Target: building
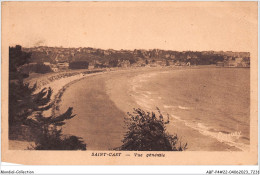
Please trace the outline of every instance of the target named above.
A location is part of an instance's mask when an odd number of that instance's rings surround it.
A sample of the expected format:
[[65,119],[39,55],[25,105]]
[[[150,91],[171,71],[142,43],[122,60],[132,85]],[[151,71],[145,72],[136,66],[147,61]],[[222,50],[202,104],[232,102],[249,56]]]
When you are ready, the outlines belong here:
[[63,69],[68,69],[69,67],[69,63],[65,62],[61,63],[62,62],[58,63],[57,64],[58,69],[65,70]]
[[126,68],[126,67],[130,67],[130,61],[128,60],[124,60],[120,62],[120,66]]
[[95,68],[95,61],[93,61],[89,63],[88,68],[89,69],[91,70]]
[[219,62],[216,63],[216,66],[219,67],[224,67],[224,62],[219,61]]
[[52,71],[54,72],[58,72],[60,70],[56,67],[51,67]]
[[44,65],[49,66],[52,64],[49,62],[43,62]]
[[160,66],[166,66],[166,60],[157,60],[155,63]]
[[236,57],[236,58],[229,59],[225,61],[224,62],[224,67],[250,67],[250,61],[244,61],[246,60],[240,57]]

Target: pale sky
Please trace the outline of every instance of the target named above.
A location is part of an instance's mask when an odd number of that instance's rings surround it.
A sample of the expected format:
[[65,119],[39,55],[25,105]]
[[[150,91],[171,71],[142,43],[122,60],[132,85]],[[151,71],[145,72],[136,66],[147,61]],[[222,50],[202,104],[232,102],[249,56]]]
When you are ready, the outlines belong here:
[[196,51],[209,50],[215,50],[248,51],[257,43],[257,2],[163,2],[74,2],[47,2],[43,3],[37,2],[10,2],[3,4],[2,15],[4,26],[8,32],[8,40],[10,45],[20,44],[25,47],[29,47],[41,45],[46,46],[81,47],[93,47],[105,49],[152,49],[157,48],[171,50],[192,50]]

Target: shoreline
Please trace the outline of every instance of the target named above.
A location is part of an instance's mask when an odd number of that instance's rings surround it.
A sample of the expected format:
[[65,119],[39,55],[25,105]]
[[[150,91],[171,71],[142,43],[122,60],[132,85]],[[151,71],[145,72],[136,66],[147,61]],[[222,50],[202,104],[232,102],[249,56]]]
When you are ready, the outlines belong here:
[[[182,143],[188,143],[188,147],[187,151],[226,151],[224,150],[231,151],[245,151],[238,144],[235,148],[234,144],[230,144],[219,140],[211,135],[203,131],[196,128],[190,126],[186,124],[184,120],[182,120],[178,117],[171,115],[170,120],[170,124],[166,125],[167,131],[171,134],[176,134],[181,137]],[[108,89],[107,93],[109,94],[111,100],[114,101],[117,107],[126,113],[127,112],[132,112],[130,105],[131,106],[136,108],[139,107],[147,111],[152,112],[150,111],[156,112],[156,106],[160,105],[155,103],[151,99],[147,100],[141,96],[146,94],[136,94],[135,90],[135,86],[138,86],[141,81],[146,81],[147,77],[152,76],[152,74],[156,74],[156,72],[153,71],[149,72],[145,72],[139,76],[144,76],[136,82],[136,80],[132,81],[132,85],[121,79],[108,83]],[[165,114],[167,113],[166,108],[160,107],[161,112]],[[118,84],[120,82],[120,87],[114,87],[117,89],[112,90],[114,84]],[[130,88],[122,87],[127,84],[128,84]],[[128,101],[126,105],[122,102]],[[149,92],[145,92],[148,94],[149,96]],[[120,98],[118,95],[116,94],[120,94]],[[132,94],[135,93],[135,95]]]
[[[47,116],[51,115],[55,115],[55,113],[60,111],[56,111],[56,108],[59,108],[59,104],[61,101],[62,95],[68,87],[77,82],[87,77],[105,73],[106,71],[100,71],[92,73],[94,71],[78,70],[77,71],[67,72],[63,72],[59,74],[58,73],[45,75],[41,75],[40,80],[44,83],[40,83],[40,86],[37,84],[37,88],[36,92],[38,92],[45,88],[51,88],[53,92],[51,97],[51,101],[49,101],[54,103],[54,106],[50,109],[46,111],[43,111],[43,115]],[[25,150],[29,147],[34,144],[34,142],[25,140],[15,139],[13,140],[9,140],[9,149],[12,150]],[[38,78],[33,78],[31,79],[26,81],[26,83],[32,84],[37,83],[37,79]],[[63,74],[67,75],[63,78],[62,74]],[[50,78],[53,81],[49,81]],[[57,78],[58,76],[58,79],[54,79]]]
[[[142,110],[146,108],[141,104],[145,103],[138,103],[133,97],[135,96],[132,94],[133,90],[130,82],[134,77],[141,75],[146,75],[150,73],[157,73],[161,71],[171,70],[173,69],[157,68],[145,68],[136,70],[132,69],[128,69],[116,71],[112,71],[107,74],[102,78],[109,77],[108,80],[101,80],[105,82],[105,89],[103,89],[108,96],[111,101],[115,104],[117,110],[123,111],[126,117],[126,112],[132,112],[134,108],[140,107]],[[171,116],[171,121],[172,125],[167,125],[167,131],[171,134],[177,134],[181,139],[182,143],[188,142],[188,151],[221,151],[225,150],[232,151],[240,151],[240,149],[228,144],[221,142],[215,138],[210,137],[209,135],[205,135],[199,131],[191,127],[186,125],[186,123],[182,121],[177,119],[173,116]],[[62,91],[62,95],[66,89],[71,85],[80,81],[82,79],[78,79],[67,84],[67,85]],[[66,103],[66,101],[62,100],[63,95],[59,99],[61,103]],[[183,70],[181,67],[175,70]],[[161,111],[165,113],[165,110],[161,108]],[[198,142],[204,143],[204,145],[200,145]],[[192,69],[196,69],[199,67],[192,67]],[[156,113],[156,108],[152,110]],[[70,132],[67,130],[67,135]]]
[[[180,116],[176,116],[176,109],[189,110],[193,108],[191,108],[179,105],[173,107],[171,103],[166,103],[161,100],[163,98],[164,100],[166,96],[161,96],[155,92],[150,88],[147,89],[147,87],[156,85],[156,82],[159,82],[159,75],[168,75],[176,73],[175,70],[168,70],[166,71],[162,71],[157,73],[153,72],[145,73],[137,76],[132,79],[129,88],[133,90],[131,92],[133,95],[136,103],[143,109],[147,111],[151,111],[156,112],[156,108],[159,107],[162,112],[165,116],[169,113],[170,120],[175,122],[173,125],[177,125],[177,130],[179,125],[190,128],[189,130],[193,132],[199,132],[201,135],[215,139],[219,142],[228,145],[229,148],[235,147],[235,150],[248,151],[250,146],[249,144],[242,142],[238,142],[234,140],[235,134],[238,134],[238,132],[230,133],[222,130],[216,131],[212,128],[210,129],[204,125],[204,123],[199,120],[195,123],[192,123]],[[172,122],[171,122],[165,127],[174,129],[172,125]],[[144,89],[144,83],[147,86]],[[190,139],[187,139],[187,143],[188,141]],[[197,146],[193,146],[194,148]],[[245,136],[240,136],[243,137]]]
[[[108,110],[113,110],[122,115],[121,117],[126,116],[127,112],[132,112],[134,108],[140,107],[141,109],[145,109],[142,103],[138,103],[134,98],[133,91],[133,82],[130,82],[137,76],[142,75],[146,75],[150,73],[157,73],[161,71],[165,71],[170,70],[172,71],[177,70],[189,69],[189,67],[166,68],[156,67],[158,68],[150,68],[128,69],[122,69],[109,71],[105,71],[97,73],[84,74],[80,73],[76,75],[64,78],[59,79],[50,83],[46,85],[48,87],[54,88],[55,92],[52,96],[54,97],[55,104],[51,111],[53,115],[57,112],[62,112],[67,108],[65,107],[71,106],[65,96],[68,95],[68,90],[71,92],[70,90],[72,86],[75,86],[81,82],[88,79],[92,79],[92,83],[96,83],[95,78],[100,79],[100,83],[104,87],[100,88],[100,89],[105,97],[108,102],[112,104],[113,109]],[[195,130],[186,125],[184,122],[180,121],[173,117],[171,117],[171,125],[166,126],[167,130],[171,135],[175,133],[179,135],[183,143],[188,142],[188,147],[187,151],[221,151],[225,150],[232,151],[238,151],[238,149],[220,142],[213,138],[206,136]],[[67,121],[65,125],[67,128],[64,133],[70,135],[70,129],[78,127],[75,122]],[[121,140],[123,135],[124,129],[120,128],[119,131],[121,134],[120,138],[115,141],[118,144]],[[190,67],[191,69],[204,68],[202,67]],[[76,116],[76,118],[82,117],[84,115],[80,114],[80,116]],[[198,142],[207,144],[202,145],[198,144]],[[45,111],[45,114],[51,112],[49,111]],[[166,112],[162,108],[161,109],[162,112]],[[123,122],[121,118],[119,123]],[[76,108],[78,106],[72,106],[72,107]],[[154,113],[157,109],[153,109]],[[82,138],[82,134],[78,135]],[[43,86],[40,88],[44,88],[46,86]],[[88,138],[86,142],[88,145]],[[199,140],[195,138],[199,138],[200,142]],[[76,114],[78,113],[76,110]],[[105,147],[101,147],[102,149]]]

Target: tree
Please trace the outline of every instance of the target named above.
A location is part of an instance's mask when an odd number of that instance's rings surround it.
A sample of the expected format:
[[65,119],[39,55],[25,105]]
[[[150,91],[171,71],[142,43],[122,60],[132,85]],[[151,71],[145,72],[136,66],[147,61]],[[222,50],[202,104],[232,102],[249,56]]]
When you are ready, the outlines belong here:
[[109,62],[109,66],[112,67],[117,67],[119,63],[118,60],[119,59],[111,59]]
[[9,80],[23,78],[28,77],[28,74],[24,74],[19,72],[18,69],[21,66],[27,63],[29,63],[29,60],[31,56],[31,53],[24,52],[22,51],[22,47],[19,45],[14,46],[16,47],[9,47]]
[[35,145],[34,149],[39,150],[86,150],[86,144],[82,141],[80,137],[72,136],[65,136],[60,133],[62,133],[62,129],[61,127],[65,124],[65,120],[67,120],[71,119],[77,115],[72,115],[72,111],[73,109],[71,106],[66,112],[58,116],[57,117],[52,115],[48,117],[43,116],[41,112],[37,113],[33,119],[28,120],[27,124],[32,127],[34,131],[37,135],[35,142],[36,146]]
[[156,116],[155,113],[145,112],[139,108],[134,110],[133,114],[128,113],[129,118],[125,118],[126,123],[128,130],[123,140],[123,145],[117,149],[121,150],[136,151],[182,151],[186,149],[187,143],[183,146],[180,143],[180,146],[176,146],[179,140],[178,135],[171,135],[166,132],[165,124],[170,121],[164,122],[164,118],[159,109],[158,108],[159,116],[159,120]]
[[18,67],[27,63],[29,63],[29,58],[31,57],[31,53],[24,52],[22,51],[22,47],[19,45],[14,46],[16,47],[9,47],[9,71],[14,72],[16,72]]
[[132,57],[133,58],[129,58],[130,65],[131,64],[133,64],[137,62],[136,58]]
[[15,47],[9,47],[9,78],[10,80],[15,79],[23,78],[28,77],[28,74],[20,73],[18,70],[19,67],[27,63],[29,63],[29,60],[31,56],[31,53],[23,52],[20,45],[16,45]]
[[26,121],[35,111],[40,112],[50,109],[52,107],[52,103],[48,103],[50,102],[50,98],[52,94],[52,90],[49,88],[45,88],[40,91],[41,92],[35,93],[36,89],[37,83],[36,85],[35,83],[33,87],[30,87],[28,83],[23,83],[23,79],[20,79],[15,82],[10,82],[9,85],[9,127],[11,127],[14,125],[20,125],[25,124]]
[[26,124],[27,119],[36,111],[42,111],[47,110],[51,108],[50,98],[52,93],[51,89],[42,89],[40,92],[36,93],[36,83],[31,88],[28,83],[24,83],[23,79],[25,76],[20,72],[18,68],[23,65],[29,62],[31,54],[23,51],[21,46],[17,45],[16,47],[9,47],[9,115],[8,119],[9,123],[9,137],[14,135],[14,131],[21,131],[22,127]]
[[[30,59],[30,54],[25,52],[21,52],[21,46],[16,46],[15,48],[9,47],[9,73],[15,73],[15,80],[11,80],[10,75],[9,78],[9,138],[10,140],[11,136],[17,134],[17,129],[20,136],[24,134],[20,132],[24,126],[27,126],[31,132],[30,135],[34,135],[34,140],[37,145],[33,149],[68,150],[75,149],[86,150],[86,144],[79,137],[73,136],[65,136],[61,134],[61,126],[65,124],[64,121],[75,117],[75,115],[72,115],[72,109],[71,107],[64,113],[58,116],[52,115],[48,117],[43,116],[43,112],[52,108],[54,104],[51,100],[52,91],[51,88],[43,88],[40,92],[36,92],[37,84],[35,84],[31,87],[28,83],[24,83],[23,78],[18,71],[18,67],[28,62],[29,57]],[[42,70],[46,70],[45,68]]]
[[[34,140],[36,145],[33,149],[48,150],[86,150],[86,144],[79,137],[73,136],[65,136],[61,134],[62,130],[61,127],[65,124],[65,120],[68,120],[76,116],[71,114],[73,109],[71,106],[65,113],[58,116],[52,115],[48,117],[43,116],[43,112],[53,107],[53,102],[51,102],[51,98],[52,92],[51,88],[43,88],[40,92],[36,93],[36,84],[32,87],[25,83],[21,79],[16,82],[10,83],[9,108],[9,139],[12,134],[13,130],[20,130],[24,126],[28,126],[34,138],[29,138]],[[20,133],[21,135],[24,133]]]

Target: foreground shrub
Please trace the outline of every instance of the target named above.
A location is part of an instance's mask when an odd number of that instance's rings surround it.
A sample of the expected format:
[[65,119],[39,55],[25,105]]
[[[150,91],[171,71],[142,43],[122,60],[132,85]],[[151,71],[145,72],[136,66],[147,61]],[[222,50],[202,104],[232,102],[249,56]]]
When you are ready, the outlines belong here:
[[52,92],[53,91],[49,88],[44,88],[39,92],[36,93],[36,89],[37,85],[36,83],[32,88],[28,83],[24,83],[22,79],[20,79],[16,81],[9,82],[9,128],[15,125],[24,125],[29,117],[35,112],[42,112],[51,108],[52,107],[52,103],[50,103]]
[[17,139],[21,140],[34,141],[36,146],[33,146],[32,149],[51,150],[86,150],[86,144],[79,137],[73,136],[65,136],[61,134],[61,126],[65,124],[65,120],[72,119],[75,115],[72,115],[72,108],[69,108],[65,113],[58,116],[52,115],[48,117],[43,116],[43,112],[55,107],[53,102],[51,102],[51,98],[52,92],[51,88],[44,88],[39,92],[37,92],[37,85],[35,84],[31,88],[28,83],[24,83],[24,78],[28,77],[29,72],[47,73],[52,71],[50,66],[42,64],[28,64],[31,54],[22,51],[21,46],[17,45],[16,47],[9,47],[9,116],[8,120],[9,128],[9,139],[17,140]]
[[60,133],[62,132],[61,130],[53,129],[52,131],[48,131],[50,132],[41,136],[35,144],[36,144],[33,148],[33,149],[38,150],[86,150],[86,144],[82,141],[80,137],[74,136],[64,136]]
[[61,126],[65,125],[65,120],[68,120],[76,116],[72,114],[72,108],[68,108],[66,112],[58,116],[52,115],[48,117],[43,116],[43,112],[50,109],[54,107],[54,103],[51,100],[52,91],[51,88],[44,88],[39,92],[36,93],[36,84],[31,88],[28,83],[24,83],[22,79],[10,82],[9,83],[9,139],[20,140],[24,140],[35,141],[36,146],[31,149],[50,150],[86,150],[86,144],[79,137],[73,136],[63,136],[61,133]]
[[164,122],[164,118],[159,109],[158,110],[159,114],[159,118],[156,117],[155,113],[145,112],[139,108],[134,110],[133,114],[128,113],[129,117],[125,118],[126,123],[128,130],[123,140],[123,145],[118,150],[141,151],[182,151],[186,149],[187,143],[183,146],[180,144],[176,145],[179,143],[179,139],[177,135],[171,135],[166,132],[165,123],[169,123],[170,121]]
[[68,108],[68,110],[64,113],[58,116],[56,116],[44,117],[41,112],[37,114],[34,119],[28,120],[28,125],[35,129],[34,130],[36,134],[35,144],[36,146],[32,148],[34,149],[39,150],[86,150],[86,144],[82,141],[80,137],[62,135],[62,131],[61,126],[65,125],[65,120],[68,120],[76,116],[72,114],[72,109],[74,108]]

